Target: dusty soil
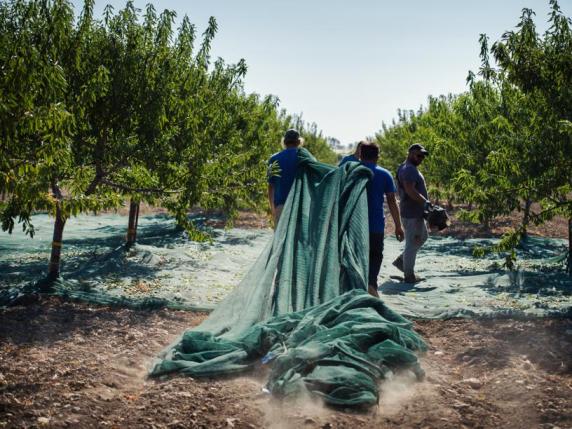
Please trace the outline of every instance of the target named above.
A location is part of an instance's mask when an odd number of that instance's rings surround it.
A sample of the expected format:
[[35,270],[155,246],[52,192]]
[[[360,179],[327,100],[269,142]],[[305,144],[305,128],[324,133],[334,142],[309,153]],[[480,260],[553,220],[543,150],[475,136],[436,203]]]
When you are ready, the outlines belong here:
[[[232,225],[237,228],[251,229],[272,228],[270,215],[265,214],[252,211],[241,211],[233,222]],[[218,220],[210,220],[206,223],[212,227],[221,228],[225,228],[225,222],[222,218]]]
[[[522,220],[523,214],[520,212],[513,212],[509,215],[505,215],[493,220],[488,229],[484,225],[474,224],[468,222],[459,220],[458,215],[460,209],[467,207],[455,206],[451,209],[452,221],[451,227],[439,234],[452,235],[459,238],[473,238],[482,237],[499,236],[506,232],[510,231],[514,226],[519,224]],[[533,236],[538,236],[567,239],[568,237],[568,221],[559,215],[541,225],[537,225],[531,224],[528,229],[528,233]],[[531,209],[535,212],[539,212],[540,210],[537,204],[533,204]]]
[[429,352],[422,358],[422,365],[428,374],[424,382],[415,382],[403,375],[382,385],[383,393],[379,407],[364,412],[330,409],[308,398],[296,403],[278,401],[263,392],[265,374],[252,374],[247,377],[200,380],[182,376],[168,377],[159,380],[146,378],[146,371],[159,351],[177,338],[184,329],[199,323],[206,315],[172,310],[144,311],[98,307],[61,301],[56,298],[43,298],[29,305],[9,308],[0,312],[0,427],[219,428],[363,428],[375,427],[458,428],[464,427],[498,428],[572,428],[572,320],[418,321],[415,327],[430,344]]
[[[441,232],[433,232],[438,235],[450,235],[460,238],[481,238],[499,236],[510,230],[522,220],[522,213],[514,212],[509,215],[502,216],[492,221],[488,228],[482,225],[460,220],[458,216],[460,209],[466,209],[466,206],[454,205],[447,209],[451,219],[451,226]],[[568,221],[558,216],[540,225],[529,225],[529,235],[568,239]],[[269,214],[245,210],[240,212],[238,216],[233,222],[233,226],[239,228],[272,228],[271,218]],[[225,222],[222,213],[214,211],[206,212],[196,208],[192,213],[196,214],[215,215],[221,217],[217,219],[212,219],[207,222],[209,226],[219,228],[225,227]],[[140,215],[167,213],[164,208],[151,206],[145,203],[141,203],[140,210]],[[387,216],[386,227],[386,235],[394,234],[394,225],[386,205],[385,211]],[[127,203],[125,206],[112,212],[126,216],[129,212],[129,207]],[[532,210],[538,212],[539,208],[533,203]]]
[[[159,351],[175,340],[184,330],[201,322],[206,314],[167,310],[141,311],[101,307],[65,302],[53,297],[40,299],[24,305],[0,310],[0,428],[46,427],[171,428],[368,428],[372,427],[403,428],[572,428],[572,320],[559,319],[470,321],[460,320],[417,321],[416,328],[430,345],[429,352],[420,359],[428,377],[420,384],[402,375],[381,385],[383,393],[378,407],[364,412],[329,408],[308,397],[296,402],[280,402],[263,392],[265,373],[250,374],[246,377],[200,380],[181,376],[147,379],[145,374]],[[518,220],[516,215],[492,223],[490,230],[456,220],[447,232],[460,237],[487,237],[501,233]],[[531,234],[567,238],[567,221],[556,219],[541,228],[531,228]],[[267,216],[246,212],[240,215],[234,225],[244,228],[268,227]],[[388,220],[388,234],[392,233],[393,223]]]
[[[270,215],[249,210],[241,210],[231,225],[238,228],[267,228],[271,227]],[[190,211],[190,214],[210,216],[216,218],[206,221],[209,226],[217,228],[224,228],[226,224],[223,214],[219,211],[207,211],[197,208]],[[142,201],[140,204],[139,216],[159,214],[168,214],[167,210],[159,206],[152,206]],[[112,213],[124,216],[129,216],[129,203],[125,202],[123,206],[117,209],[106,211],[100,213]]]
[[[435,235],[448,235],[460,238],[481,238],[498,237],[507,232],[520,223],[522,219],[522,213],[514,212],[509,215],[502,216],[492,221],[488,228],[483,225],[460,220],[459,215],[460,210],[467,207],[459,206],[454,206],[451,208],[446,208],[451,219],[451,226],[440,232],[431,232]],[[530,225],[527,232],[532,236],[539,236],[566,239],[568,238],[568,221],[559,215],[541,225]],[[386,224],[386,234],[394,234],[394,224],[389,215]],[[533,205],[533,210],[539,211],[535,204]],[[386,207],[386,214],[390,212]]]
[[[514,212],[509,215],[502,216],[492,221],[489,227],[460,220],[458,216],[459,210],[463,207],[455,206],[448,212],[451,217],[451,223],[450,227],[440,232],[434,232],[431,234],[442,235],[450,235],[459,238],[484,238],[500,236],[504,233],[509,231],[521,221],[522,214],[518,212]],[[530,225],[528,231],[531,236],[538,236],[567,239],[568,237],[568,221],[562,217],[558,216],[541,225]],[[234,222],[234,226],[241,228],[271,228],[270,218],[268,215],[250,211],[244,211],[239,213],[238,217]],[[394,223],[389,215],[389,211],[386,207],[386,214],[388,218],[386,221],[386,234],[394,234]],[[211,226],[224,227],[224,221],[210,222]]]

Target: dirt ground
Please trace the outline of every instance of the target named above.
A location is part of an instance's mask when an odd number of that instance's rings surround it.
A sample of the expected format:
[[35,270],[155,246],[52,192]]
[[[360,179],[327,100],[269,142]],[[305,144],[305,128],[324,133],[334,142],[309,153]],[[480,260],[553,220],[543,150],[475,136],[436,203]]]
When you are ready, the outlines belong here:
[[[450,235],[460,238],[481,238],[501,235],[511,230],[513,226],[519,224],[522,218],[522,213],[515,211],[509,215],[501,216],[491,221],[489,228],[458,219],[459,210],[467,207],[461,206],[455,206],[447,209],[451,219],[451,226],[444,231],[433,233],[440,235]],[[568,239],[568,222],[563,218],[558,216],[540,225],[530,225],[528,231],[530,235]],[[270,215],[256,212],[243,210],[233,222],[233,226],[240,228],[271,228]],[[207,224],[212,227],[221,228],[225,226],[224,218],[220,212],[206,212],[194,209],[193,214],[214,214],[221,217],[209,220]],[[140,215],[160,214],[168,213],[164,208],[150,206],[141,202]],[[386,235],[394,234],[394,225],[386,205],[385,211],[388,217],[386,224]],[[113,211],[118,214],[127,216],[129,212],[127,203],[123,208]],[[531,210],[539,212],[538,206],[534,203]]]
[[0,427],[57,427],[160,428],[350,428],[388,427],[441,428],[572,428],[572,320],[496,320],[482,321],[460,320],[418,321],[415,328],[429,343],[430,349],[421,362],[428,375],[422,383],[402,375],[382,385],[382,396],[378,407],[364,412],[328,408],[309,398],[294,402],[280,402],[263,392],[265,374],[261,371],[246,377],[200,380],[182,376],[147,379],[146,372],[158,352],[187,328],[200,322],[205,316],[201,314],[168,310],[144,311],[98,307],[61,301],[57,298],[42,298],[36,303],[4,309],[0,315]]
[[[485,238],[499,236],[506,232],[510,231],[513,227],[519,223],[522,217],[522,213],[514,212],[509,215],[502,216],[492,221],[489,228],[466,221],[459,220],[458,215],[460,207],[455,207],[448,212],[451,218],[451,223],[450,227],[440,232],[432,232],[432,234],[453,236],[459,238]],[[568,239],[568,225],[567,220],[561,217],[556,217],[540,225],[530,225],[528,231],[529,235],[564,239]],[[234,222],[234,225],[239,228],[270,228],[270,217],[250,211],[242,211]],[[394,233],[394,225],[391,217],[387,214],[386,225],[386,234],[390,235]],[[209,224],[215,227],[224,227],[224,221],[214,221]],[[386,207],[386,215],[389,211]]]
[[[511,320],[452,320],[416,321],[416,329],[429,344],[429,352],[420,358],[427,375],[423,382],[417,382],[403,374],[383,383],[379,407],[362,412],[329,408],[311,398],[302,398],[295,402],[280,402],[263,391],[266,376],[263,369],[247,376],[219,379],[196,379],[180,376],[146,379],[148,369],[159,352],[178,337],[184,330],[201,322],[206,314],[168,310],[147,311],[99,307],[42,297],[25,305],[0,310],[0,428],[54,427],[87,428],[253,428],[296,429],[309,428],[572,428],[572,319]],[[492,230],[483,231],[473,225],[456,222],[449,233],[459,236],[486,236],[501,232],[516,219],[507,218],[492,225]],[[566,221],[557,219],[533,234],[566,238]],[[267,225],[266,217],[244,212],[235,223],[240,227],[260,228]]]
[[[487,229],[484,225],[476,224],[466,221],[462,221],[458,218],[459,210],[465,207],[459,206],[455,206],[451,209],[447,209],[451,219],[451,225],[446,229],[441,232],[432,232],[432,234],[441,235],[447,235],[462,239],[469,238],[479,238],[500,237],[503,233],[511,231],[513,227],[521,222],[522,214],[516,211],[508,215],[501,216],[491,221],[490,225]],[[528,229],[528,233],[532,236],[539,236],[566,239],[568,238],[568,224],[567,220],[558,216],[540,225],[531,224]],[[394,230],[393,221],[389,218],[386,223],[386,234],[393,234]],[[537,212],[539,211],[537,205],[533,204],[532,208]]]

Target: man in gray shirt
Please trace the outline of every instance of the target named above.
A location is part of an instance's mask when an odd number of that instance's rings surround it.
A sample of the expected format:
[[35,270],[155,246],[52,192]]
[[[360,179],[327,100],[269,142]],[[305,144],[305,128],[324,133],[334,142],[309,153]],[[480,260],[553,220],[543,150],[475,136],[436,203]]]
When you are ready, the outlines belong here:
[[417,168],[429,153],[421,144],[414,144],[409,147],[407,159],[399,167],[397,173],[398,190],[400,199],[400,212],[405,233],[405,247],[403,252],[392,264],[404,272],[404,281],[408,283],[414,283],[424,280],[415,275],[414,269],[417,252],[427,239],[428,233],[424,218],[424,211],[431,203],[429,202],[425,180]]

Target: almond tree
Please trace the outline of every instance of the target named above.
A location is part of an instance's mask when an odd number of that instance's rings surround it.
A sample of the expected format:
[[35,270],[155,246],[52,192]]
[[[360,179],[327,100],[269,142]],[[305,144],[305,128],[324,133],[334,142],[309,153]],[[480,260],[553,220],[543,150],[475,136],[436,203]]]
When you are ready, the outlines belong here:
[[569,153],[572,146],[572,74],[572,21],[563,14],[556,0],[550,0],[551,10],[549,21],[550,27],[542,36],[537,33],[533,19],[534,13],[529,9],[524,9],[516,31],[511,31],[504,34],[500,41],[494,44],[491,50],[499,65],[499,71],[507,81],[515,85],[526,95],[534,109],[534,120],[531,137],[539,143],[533,149],[530,155],[534,171],[529,170],[534,194],[533,199],[540,202],[541,208],[539,212],[531,214],[531,222],[542,223],[559,214],[568,217],[569,234],[568,270],[572,275],[572,201],[570,197],[572,190],[572,158]]
[[[572,158],[570,152],[572,145],[572,105],[569,96],[572,92],[572,35],[570,19],[563,15],[556,1],[551,0],[550,28],[541,36],[536,31],[531,10],[525,8],[516,30],[507,32],[489,49],[487,36],[480,35],[482,67],[477,74],[469,73],[469,91],[439,103],[430,101],[428,109],[402,116],[398,123],[378,134],[378,139],[382,144],[382,153],[397,153],[396,147],[403,152],[410,143],[425,143],[432,154],[422,166],[429,171],[429,177],[438,177],[440,185],[453,191],[471,206],[464,216],[476,222],[486,224],[496,217],[517,210],[523,211],[522,221],[511,233],[507,233],[493,250],[508,252],[507,265],[512,266],[515,256],[514,249],[525,235],[530,223],[540,224],[559,214],[569,219],[569,243],[572,248],[572,202],[570,198],[572,190]],[[489,59],[491,53],[499,67],[491,67]],[[532,211],[532,202],[538,202],[540,210]],[[568,270],[572,265],[569,251]]]
[[186,16],[177,32],[173,28],[175,13],[167,10],[158,15],[150,4],[142,17],[131,1],[116,13],[108,6],[101,21],[93,18],[93,0],[86,0],[80,18],[76,21],[68,1],[21,0],[0,4],[1,47],[0,104],[0,193],[4,196],[0,208],[3,229],[11,232],[18,221],[29,235],[33,235],[32,213],[40,209],[54,214],[54,234],[48,276],[51,281],[59,276],[63,232],[68,217],[122,206],[125,198],[130,199],[128,245],[135,241],[139,201],[166,206],[195,239],[206,238],[188,219],[188,210],[194,206],[222,209],[232,218],[240,207],[265,207],[264,195],[266,160],[279,146],[280,137],[286,126],[285,115],[278,111],[277,98],[245,94],[241,83],[247,69],[244,60],[228,66],[221,58],[211,62],[210,47],[217,30],[216,20],[211,17],[199,48],[195,50],[195,29]]

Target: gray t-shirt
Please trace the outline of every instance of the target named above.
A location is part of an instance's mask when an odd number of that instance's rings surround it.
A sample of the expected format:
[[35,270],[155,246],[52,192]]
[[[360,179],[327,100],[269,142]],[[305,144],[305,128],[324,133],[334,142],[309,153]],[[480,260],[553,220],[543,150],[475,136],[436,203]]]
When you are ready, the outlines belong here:
[[400,196],[400,213],[402,218],[422,218],[423,216],[424,206],[413,200],[407,195],[403,186],[404,182],[413,182],[417,191],[426,198],[428,197],[425,180],[422,174],[418,170],[416,166],[411,163],[406,161],[399,166],[397,171],[399,198]]

